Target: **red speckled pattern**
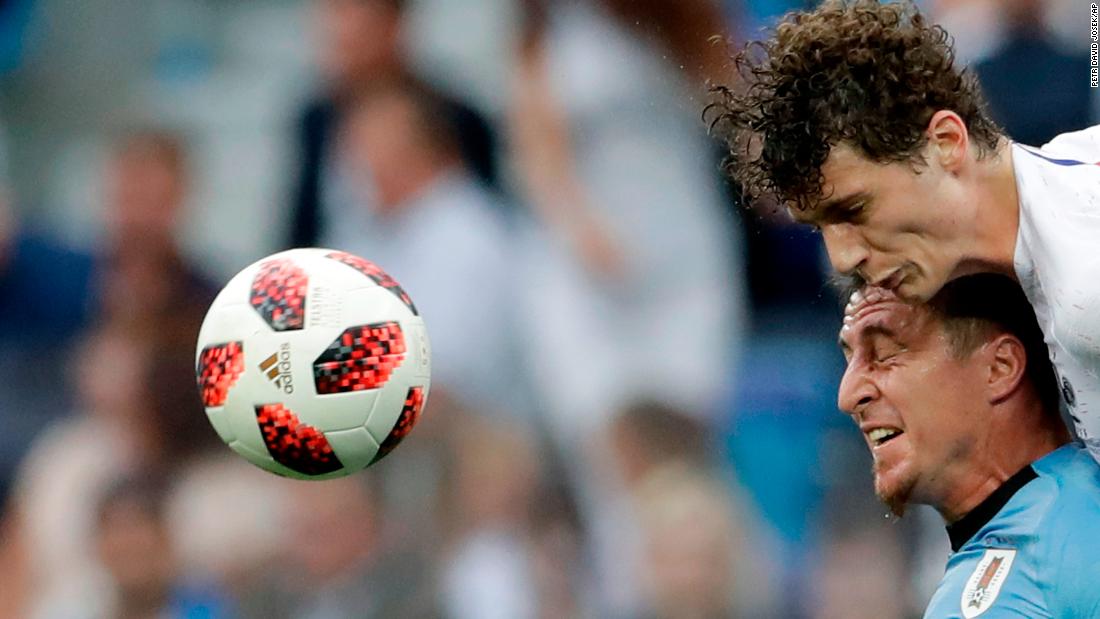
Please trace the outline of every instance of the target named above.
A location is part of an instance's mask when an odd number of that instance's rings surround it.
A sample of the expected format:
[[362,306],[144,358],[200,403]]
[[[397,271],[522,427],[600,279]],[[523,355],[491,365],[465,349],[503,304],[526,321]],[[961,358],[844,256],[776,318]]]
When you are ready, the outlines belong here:
[[340,470],[343,466],[322,432],[312,426],[302,423],[295,414],[278,403],[255,406],[257,420],[267,449],[275,461],[290,469],[305,475],[320,475]]
[[313,363],[316,390],[318,394],[331,394],[377,388],[386,383],[394,371],[404,361],[406,350],[404,335],[399,324],[392,321],[348,328],[334,341],[327,348]]
[[283,258],[264,262],[251,284],[250,303],[274,331],[301,330],[304,325],[308,278],[305,271],[288,259]]
[[241,342],[231,342],[205,347],[200,354],[196,374],[204,405],[208,407],[218,407],[224,405],[230,388],[235,384],[243,372],[244,368],[243,346]]

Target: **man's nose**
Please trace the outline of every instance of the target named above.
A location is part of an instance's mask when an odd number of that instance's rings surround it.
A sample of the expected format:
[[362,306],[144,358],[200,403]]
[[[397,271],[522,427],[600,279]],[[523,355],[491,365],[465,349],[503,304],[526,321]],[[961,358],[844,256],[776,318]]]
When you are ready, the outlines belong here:
[[832,266],[839,274],[863,274],[859,273],[869,258],[869,252],[855,226],[848,223],[825,224],[822,228],[823,238]]
[[862,413],[864,408],[873,401],[878,395],[877,389],[865,372],[860,370],[859,366],[854,363],[850,363],[842,378],[838,392],[838,408],[845,413],[852,415],[858,415]]

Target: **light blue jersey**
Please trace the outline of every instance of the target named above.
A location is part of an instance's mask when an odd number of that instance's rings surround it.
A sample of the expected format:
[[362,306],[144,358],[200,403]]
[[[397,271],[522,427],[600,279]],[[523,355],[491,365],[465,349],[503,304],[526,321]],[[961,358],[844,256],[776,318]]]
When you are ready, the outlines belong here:
[[925,619],[970,618],[1085,619],[1100,618],[1100,466],[1079,443],[1061,447],[1018,473],[963,519],[947,528],[954,549],[944,575],[925,614]]

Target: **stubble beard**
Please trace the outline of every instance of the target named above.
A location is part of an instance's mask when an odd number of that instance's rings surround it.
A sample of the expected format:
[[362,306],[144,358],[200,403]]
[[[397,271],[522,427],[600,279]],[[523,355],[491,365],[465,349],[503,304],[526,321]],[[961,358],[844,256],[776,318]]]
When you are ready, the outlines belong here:
[[916,482],[915,478],[911,475],[903,477],[889,488],[883,488],[879,481],[879,462],[875,461],[872,465],[872,473],[875,485],[875,491],[877,496],[890,510],[893,515],[901,519],[904,515]]

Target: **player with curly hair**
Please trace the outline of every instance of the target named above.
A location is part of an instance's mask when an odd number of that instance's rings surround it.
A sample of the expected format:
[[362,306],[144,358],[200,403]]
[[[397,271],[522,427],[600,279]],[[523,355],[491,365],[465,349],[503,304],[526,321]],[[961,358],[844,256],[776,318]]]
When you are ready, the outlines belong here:
[[768,40],[749,44],[734,58],[740,80],[735,87],[716,87],[717,99],[704,113],[710,125],[729,143],[728,171],[738,180],[748,201],[767,196],[786,206],[796,220],[819,228],[834,269],[914,301],[927,301],[946,283],[969,273],[992,272],[1011,276],[1020,283],[1040,321],[1067,408],[1094,457],[1100,454],[1100,126],[1061,135],[1041,149],[1013,143],[989,117],[973,73],[957,66],[949,34],[927,21],[910,2],[882,4],[874,0],[829,1],[814,11],[789,13]]

